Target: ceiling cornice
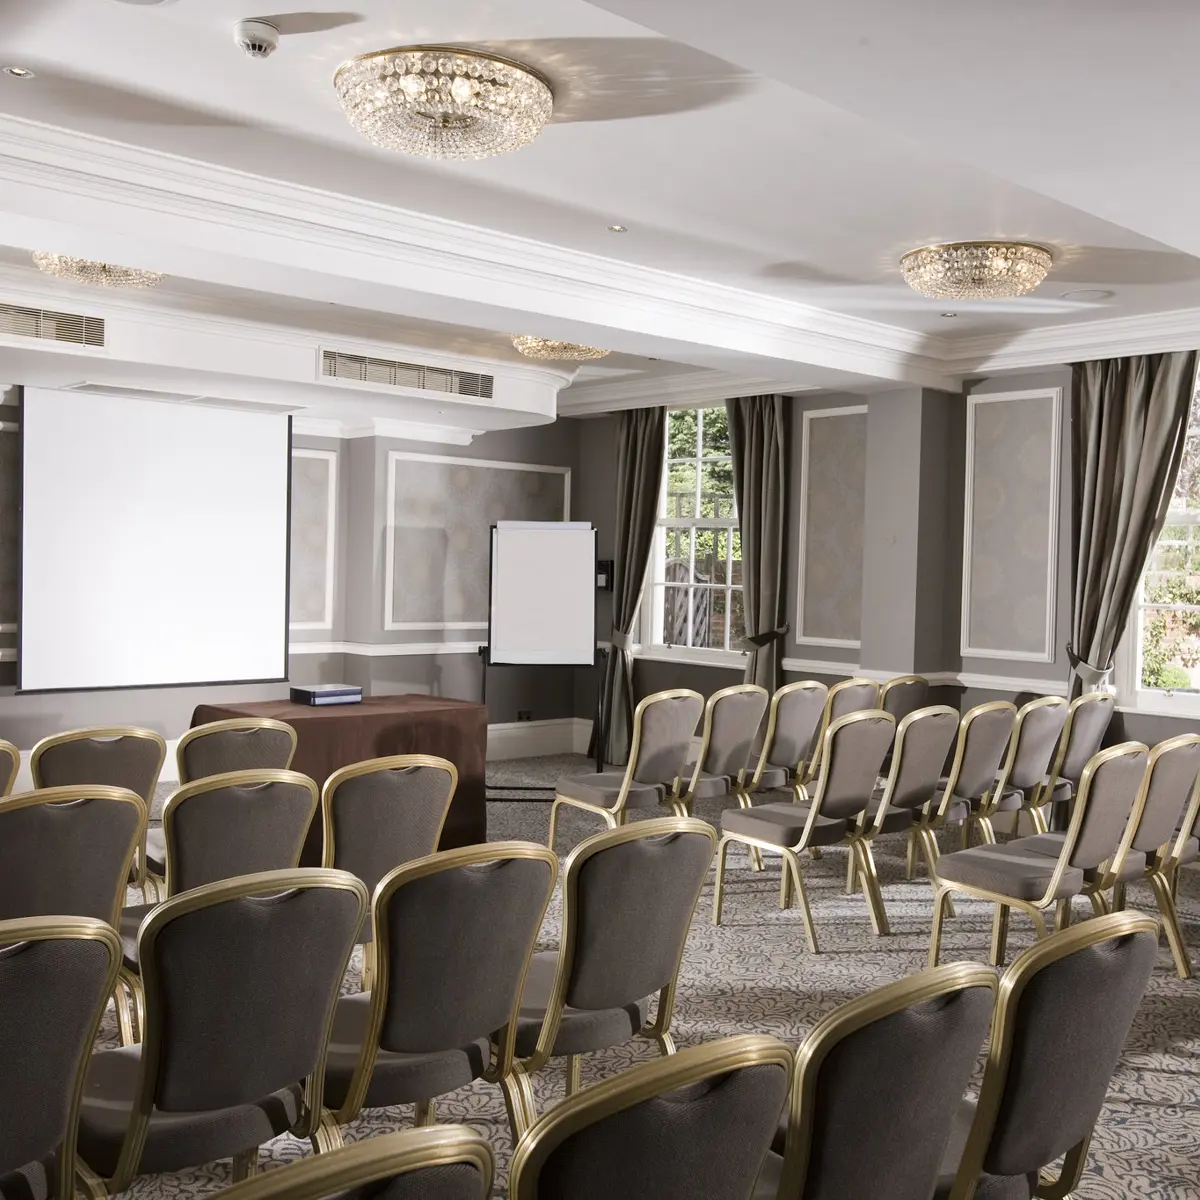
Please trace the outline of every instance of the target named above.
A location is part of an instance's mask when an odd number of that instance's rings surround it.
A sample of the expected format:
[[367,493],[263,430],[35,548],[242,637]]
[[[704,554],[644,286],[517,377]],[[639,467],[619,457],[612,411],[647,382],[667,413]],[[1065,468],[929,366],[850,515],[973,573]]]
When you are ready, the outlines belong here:
[[722,402],[727,399],[770,392],[792,393],[813,390],[808,387],[781,387],[778,381],[763,377],[741,376],[726,372],[703,370],[625,380],[579,384],[559,393],[558,412],[560,416],[588,416],[658,405],[674,407],[698,407]]
[[483,431],[464,429],[385,418],[345,421],[334,418],[293,417],[292,429],[295,436],[335,439],[352,439],[375,437],[455,445],[467,445]]

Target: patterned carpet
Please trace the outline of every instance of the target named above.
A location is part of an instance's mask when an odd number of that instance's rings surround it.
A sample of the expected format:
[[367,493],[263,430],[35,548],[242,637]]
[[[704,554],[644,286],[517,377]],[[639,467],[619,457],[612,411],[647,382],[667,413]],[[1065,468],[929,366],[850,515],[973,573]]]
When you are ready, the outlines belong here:
[[[777,910],[778,870],[771,862],[763,875],[750,873],[746,860],[731,852],[723,926],[710,925],[712,886],[706,884],[684,956],[674,1033],[680,1046],[741,1032],[767,1032],[794,1046],[819,1018],[839,1004],[924,967],[932,905],[928,883],[903,881],[902,839],[883,839],[877,854],[893,936],[883,940],[872,936],[864,899],[843,894],[845,857],[835,850],[807,866],[806,876],[822,953],[816,957],[806,951],[798,912]],[[1078,1200],[1194,1200],[1200,1190],[1200,980],[1179,981],[1164,941],[1155,971],[1095,1135],[1087,1175],[1075,1195]],[[496,1197],[504,1197],[511,1147],[500,1090],[479,1082],[438,1102],[439,1121],[466,1123],[488,1137],[499,1159]],[[986,960],[991,913],[986,905],[962,901],[957,919],[947,922],[943,960]],[[141,1179],[127,1194],[144,1200],[201,1196],[230,1182],[230,1165],[225,1161],[188,1174]],[[548,803],[490,803],[489,837],[544,840],[548,824]],[[584,1085],[655,1055],[648,1041],[584,1059]],[[1179,902],[1190,943],[1200,955],[1200,876],[1184,871]],[[403,1108],[369,1114],[346,1130],[349,1141],[410,1124],[411,1109]],[[554,1062],[534,1080],[541,1112],[562,1096],[563,1069]],[[559,853],[600,828],[598,823],[570,811],[560,823]],[[309,1153],[305,1145],[282,1137],[263,1151],[263,1166],[275,1166]],[[562,910],[557,895],[545,923],[539,949],[556,946]],[[1030,925],[1014,914],[1009,954],[1015,954],[1033,939]],[[1132,888],[1129,905],[1153,911],[1149,891]],[[104,1044],[116,1044],[115,1021],[109,1016],[103,1034]],[[697,815],[719,821],[719,805],[709,804]]]

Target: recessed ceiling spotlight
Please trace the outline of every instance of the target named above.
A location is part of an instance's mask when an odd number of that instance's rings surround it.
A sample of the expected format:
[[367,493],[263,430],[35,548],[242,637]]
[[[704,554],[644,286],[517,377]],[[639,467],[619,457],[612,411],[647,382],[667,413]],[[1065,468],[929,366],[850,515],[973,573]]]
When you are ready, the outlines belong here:
[[628,231],[627,227],[621,224],[611,224],[607,226],[607,230],[614,233],[624,233]]
[[28,69],[18,66],[5,66],[2,71],[10,77],[23,80],[36,78],[34,72]]
[[941,312],[940,316],[945,319],[954,319],[958,317],[958,313],[954,312],[946,311],[948,312]]
[[1065,292],[1060,294],[1060,298],[1083,302],[1095,302],[1110,299],[1115,295],[1114,291],[1105,289],[1080,289]]

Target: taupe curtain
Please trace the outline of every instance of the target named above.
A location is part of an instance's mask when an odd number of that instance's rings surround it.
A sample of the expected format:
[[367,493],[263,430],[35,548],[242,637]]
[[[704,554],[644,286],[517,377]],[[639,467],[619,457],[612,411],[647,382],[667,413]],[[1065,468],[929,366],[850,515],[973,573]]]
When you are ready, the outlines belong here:
[[[617,417],[616,508],[612,648],[607,657],[599,708],[605,727],[602,747],[605,763],[624,763],[628,753],[634,704],[632,638],[653,543],[665,460],[666,410],[662,407],[621,412]],[[593,730],[592,755],[597,753],[598,730]]]
[[790,431],[791,404],[782,396],[762,395],[726,401],[735,490],[740,525],[746,635],[741,647],[750,652],[744,679],[773,691],[783,683],[784,637],[790,627],[785,621],[785,564],[787,503],[787,454]]
[[1197,368],[1196,351],[1086,362],[1074,365],[1072,388],[1072,531],[1074,562],[1071,642],[1067,649],[1073,669],[1072,696],[1106,682],[1112,669],[1114,652],[1134,605],[1144,565],[1165,520],[1181,462]]

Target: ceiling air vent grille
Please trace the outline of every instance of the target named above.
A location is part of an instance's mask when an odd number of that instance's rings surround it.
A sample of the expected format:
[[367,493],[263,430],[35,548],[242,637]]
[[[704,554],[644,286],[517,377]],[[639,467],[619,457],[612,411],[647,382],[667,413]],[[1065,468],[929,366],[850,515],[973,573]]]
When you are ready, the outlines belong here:
[[105,319],[77,314],[37,309],[0,302],[0,334],[98,347],[105,346]]
[[486,399],[493,398],[493,377],[489,375],[324,350],[322,354],[322,375],[327,377],[392,387],[412,388]]

